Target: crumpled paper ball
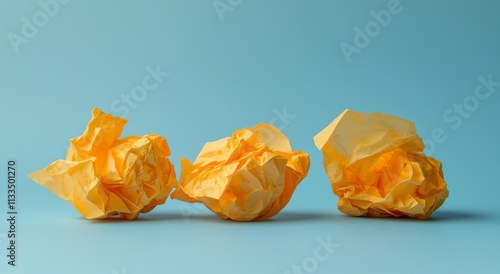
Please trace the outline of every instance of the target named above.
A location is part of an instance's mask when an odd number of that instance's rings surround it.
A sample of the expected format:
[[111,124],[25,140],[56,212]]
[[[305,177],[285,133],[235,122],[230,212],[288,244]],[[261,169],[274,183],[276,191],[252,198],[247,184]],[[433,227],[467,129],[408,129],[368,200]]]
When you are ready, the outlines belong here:
[[146,213],[150,211],[156,206],[164,203],[172,190],[177,184],[174,168],[168,158],[170,151],[167,142],[163,137],[153,134],[142,136],[129,136],[122,139],[118,139],[127,120],[103,113],[95,107],[92,112],[92,118],[83,134],[70,140],[70,147],[67,153],[66,160],[58,160],[43,169],[28,175],[31,179],[50,190],[56,195],[70,203],[87,219],[99,219],[111,217],[116,215],[129,220],[136,219],[140,213]]
[[314,137],[314,142],[318,149],[322,150],[324,158],[323,164],[332,186],[333,192],[339,197],[338,206],[340,211],[351,216],[394,217],[405,216],[420,219],[428,219],[433,212],[442,205],[448,194],[447,186],[443,176],[441,163],[437,160],[423,154],[424,144],[422,140],[417,134],[413,123],[401,118],[380,113],[361,113],[350,110],[346,110],[321,132]]
[[222,219],[230,219],[236,221],[243,221],[262,220],[274,216],[289,202],[295,189],[302,179],[306,177],[309,167],[309,155],[301,151],[293,152],[288,138],[272,125],[268,124],[260,124],[251,128],[238,130],[230,137],[206,143],[193,164],[188,159],[181,159],[181,171],[180,186],[171,194],[172,198],[188,202],[201,202]]

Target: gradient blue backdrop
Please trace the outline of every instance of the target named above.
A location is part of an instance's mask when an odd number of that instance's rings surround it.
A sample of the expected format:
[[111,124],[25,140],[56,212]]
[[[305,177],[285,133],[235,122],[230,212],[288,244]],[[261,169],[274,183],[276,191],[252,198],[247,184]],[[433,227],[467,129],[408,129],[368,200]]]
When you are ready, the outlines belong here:
[[[500,82],[500,1],[400,1],[400,12],[348,62],[339,47],[342,42],[354,45],[355,30],[374,20],[370,12],[385,9],[390,1],[307,1],[291,0],[269,1],[220,1],[230,7],[220,18],[212,1],[70,1],[59,8],[27,43],[19,45],[17,54],[9,39],[13,33],[21,35],[25,17],[30,20],[43,9],[36,1],[4,1],[0,2],[0,167],[10,158],[18,159],[19,179],[19,225],[18,266],[14,269],[5,263],[7,222],[0,221],[0,273],[103,273],[107,274],[172,273],[283,273],[310,261],[318,244],[317,238],[331,238],[337,245],[326,260],[317,262],[314,273],[498,273],[500,215],[498,201],[500,186],[498,174],[500,86],[478,103],[460,125],[443,119],[443,115],[456,104],[471,103],[480,75]],[[172,150],[172,160],[177,167],[180,156],[194,159],[205,142],[229,136],[234,130],[273,120],[290,139],[294,149],[307,151],[311,157],[311,169],[285,210],[268,222],[236,223],[220,220],[203,207],[170,201],[134,222],[86,221],[69,205],[27,178],[27,174],[65,156],[69,139],[82,133],[94,107],[119,115],[122,95],[130,94],[148,73],[147,66],[171,73],[130,112],[124,135],[156,133],[165,136]],[[311,138],[346,108],[367,112],[378,111],[400,116],[415,122],[422,137],[430,141],[434,129],[441,128],[447,139],[428,152],[442,161],[451,196],[430,221],[354,218],[343,216],[336,208],[336,200],[323,169],[321,153],[315,148]],[[0,212],[6,212],[6,171],[1,167]],[[285,109],[293,117],[284,123],[277,114]]]

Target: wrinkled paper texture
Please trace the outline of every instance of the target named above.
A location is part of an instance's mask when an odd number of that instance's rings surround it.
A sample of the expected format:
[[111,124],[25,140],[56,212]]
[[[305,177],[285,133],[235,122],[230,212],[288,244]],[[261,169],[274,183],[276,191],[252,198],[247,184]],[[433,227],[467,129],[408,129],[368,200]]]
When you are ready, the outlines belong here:
[[164,203],[172,190],[177,184],[174,168],[168,158],[170,151],[167,142],[163,137],[153,134],[142,136],[129,136],[118,140],[127,121],[128,120],[103,113],[99,109],[94,108],[91,119],[85,132],[80,136],[70,140],[70,147],[67,152],[66,160],[58,160],[43,169],[28,175],[31,179],[50,190],[56,195],[72,204],[86,219],[99,219],[111,217],[116,215],[129,220],[136,219],[140,213],[146,213],[150,211],[156,206]]
[[181,171],[180,186],[171,194],[172,198],[188,202],[201,202],[221,218],[237,221],[243,221],[262,220],[275,215],[289,202],[295,189],[302,179],[306,177],[309,167],[309,157],[306,153],[299,151],[293,152],[288,138],[272,125],[268,124],[260,124],[251,128],[238,130],[230,137],[213,142],[207,142],[193,164],[188,159],[181,159]]
[[424,146],[422,139],[417,135],[415,127],[413,123],[404,119],[380,113],[361,113],[350,110],[346,110],[321,132],[314,137],[314,142],[318,149],[322,150],[324,158],[323,164],[334,193],[339,197],[338,206],[339,210],[348,215],[382,217],[393,216],[397,217],[404,216],[422,219],[428,219],[433,211],[440,207],[448,196],[448,192],[442,171],[442,166],[439,161],[431,157],[427,157],[423,154]]

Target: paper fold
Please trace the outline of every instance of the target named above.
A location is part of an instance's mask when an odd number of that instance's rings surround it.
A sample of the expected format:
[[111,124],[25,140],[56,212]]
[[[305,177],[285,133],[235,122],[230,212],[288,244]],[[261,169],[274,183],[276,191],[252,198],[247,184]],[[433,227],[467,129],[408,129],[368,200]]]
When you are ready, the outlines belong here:
[[146,213],[152,210],[155,206],[163,204],[172,190],[177,184],[174,167],[169,160],[170,150],[166,141],[163,137],[153,134],[142,136],[129,136],[122,139],[118,139],[127,120],[103,113],[99,109],[94,108],[91,119],[86,130],[81,136],[71,139],[69,148],[65,160],[58,160],[41,170],[32,173],[27,176],[48,189],[56,195],[72,204],[86,219],[100,219],[115,216],[131,220],[137,218],[140,213]]
[[275,215],[288,203],[295,189],[302,179],[306,177],[309,167],[309,157],[306,153],[299,151],[293,152],[290,145],[288,138],[275,127],[269,124],[260,124],[251,128],[238,130],[230,137],[206,143],[196,159],[193,163],[186,159],[181,159],[181,178],[179,188],[172,193],[172,198],[188,202],[201,202],[221,218],[241,221],[262,220]]
[[350,110],[346,110],[329,125],[314,137],[314,142],[318,149],[322,150],[324,158],[323,163],[325,170],[330,181],[334,192],[339,198],[338,206],[340,211],[353,216],[374,216],[378,217],[395,216],[405,216],[423,219],[427,219],[440,206],[448,196],[448,192],[442,171],[442,165],[437,159],[423,155],[424,145],[422,140],[417,134],[413,123],[398,117],[379,113],[372,113],[366,114]]

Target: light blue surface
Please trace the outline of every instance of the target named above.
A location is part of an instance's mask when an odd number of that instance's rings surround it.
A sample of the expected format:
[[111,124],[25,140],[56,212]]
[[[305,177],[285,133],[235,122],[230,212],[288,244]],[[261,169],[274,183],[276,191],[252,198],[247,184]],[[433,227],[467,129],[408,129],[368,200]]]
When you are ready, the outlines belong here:
[[[300,266],[305,273],[498,273],[500,230],[498,159],[500,151],[500,87],[476,89],[481,83],[478,77],[500,82],[500,1],[401,1],[398,7],[390,1],[254,1],[220,0],[235,5],[219,17],[212,1],[72,1],[60,7],[27,43],[19,45],[17,54],[9,39],[10,32],[22,35],[23,17],[31,18],[44,10],[34,1],[0,1],[0,167],[10,158],[18,158],[19,182],[18,267],[7,266],[5,255],[0,256],[0,273],[120,273],[293,273],[293,265]],[[194,159],[205,142],[228,136],[236,129],[273,120],[290,139],[294,149],[307,151],[311,157],[311,170],[284,211],[268,222],[236,223],[220,220],[203,207],[170,201],[134,222],[90,221],[83,219],[71,206],[28,179],[25,175],[65,156],[69,138],[82,134],[94,106],[117,115],[125,114],[122,96],[129,96],[155,66],[170,74],[134,108],[128,107],[128,124],[123,135],[155,133],[165,136],[172,150],[172,160],[179,171],[179,157]],[[353,218],[343,216],[336,208],[337,198],[333,195],[312,137],[346,108],[365,112],[378,111],[400,116],[415,122],[432,155],[443,162],[451,196],[429,221]],[[388,5],[399,12],[392,14],[390,22],[348,61],[341,51],[341,43],[355,44],[355,28],[364,29],[374,18],[370,11],[388,10]],[[5,254],[7,222],[0,223],[0,254]],[[0,213],[6,211],[6,181],[1,179]],[[463,117],[453,111],[454,104],[470,104]],[[318,241],[331,241],[335,246],[325,250]],[[279,114],[284,110],[295,117],[282,121]],[[447,138],[440,137],[431,142],[432,131],[444,133]],[[5,167],[1,167],[0,178],[6,178]]]

